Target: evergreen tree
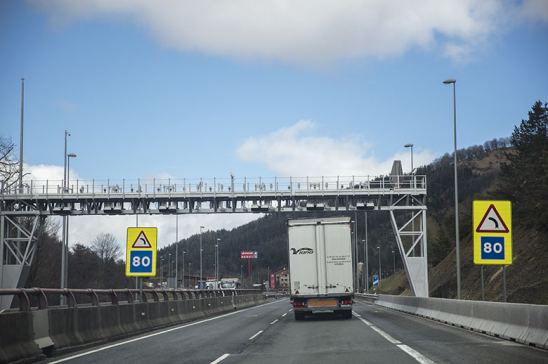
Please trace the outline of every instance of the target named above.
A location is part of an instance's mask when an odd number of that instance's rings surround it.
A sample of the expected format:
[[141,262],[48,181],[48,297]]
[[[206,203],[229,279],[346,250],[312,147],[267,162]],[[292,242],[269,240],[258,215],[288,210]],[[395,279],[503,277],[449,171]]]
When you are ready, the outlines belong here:
[[515,216],[527,227],[534,228],[548,233],[548,109],[547,104],[543,105],[541,101],[537,101],[529,112],[527,120],[523,120],[519,126],[515,127],[511,139],[513,149],[507,152],[508,163],[503,166],[499,191],[502,194],[513,202]]

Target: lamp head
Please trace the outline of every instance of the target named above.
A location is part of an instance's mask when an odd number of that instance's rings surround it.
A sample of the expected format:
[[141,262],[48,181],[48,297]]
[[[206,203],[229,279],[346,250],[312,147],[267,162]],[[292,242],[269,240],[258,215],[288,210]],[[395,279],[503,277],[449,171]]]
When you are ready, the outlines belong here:
[[456,82],[456,80],[454,79],[446,79],[448,80],[444,80],[443,83],[446,84],[455,84]]

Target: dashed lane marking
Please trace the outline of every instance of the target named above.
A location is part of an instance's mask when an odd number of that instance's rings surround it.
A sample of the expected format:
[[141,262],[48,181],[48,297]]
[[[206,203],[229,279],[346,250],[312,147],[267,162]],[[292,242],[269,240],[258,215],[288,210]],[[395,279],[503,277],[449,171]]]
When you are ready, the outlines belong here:
[[263,333],[263,330],[261,330],[259,331],[249,338],[249,340],[252,340],[258,336],[262,333]]
[[422,364],[434,364],[434,362],[423,355],[409,346],[404,344],[379,328],[367,320],[362,318],[359,314],[353,312],[353,315],[357,317],[357,318],[391,343],[395,345],[400,349],[412,357],[418,362]]
[[270,322],[270,325],[272,325],[276,323],[277,321],[278,323],[278,319],[273,320],[275,321]]
[[281,317],[285,317],[287,314],[288,313],[284,313],[284,315],[283,313]]
[[210,363],[211,364],[216,364],[220,363],[220,362],[228,357],[229,357],[230,354],[226,353],[224,354],[215,360]]

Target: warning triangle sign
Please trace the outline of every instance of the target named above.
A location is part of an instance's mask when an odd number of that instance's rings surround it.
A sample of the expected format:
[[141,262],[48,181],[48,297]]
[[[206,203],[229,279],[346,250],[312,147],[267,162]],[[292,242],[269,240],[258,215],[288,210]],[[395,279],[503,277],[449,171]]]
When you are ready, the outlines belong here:
[[134,243],[133,242],[132,248],[152,248],[152,247],[144,232],[145,231],[141,231],[137,237]]
[[484,215],[476,229],[476,232],[481,233],[505,233],[510,232],[508,228],[501,217],[496,208],[493,204],[491,204]]

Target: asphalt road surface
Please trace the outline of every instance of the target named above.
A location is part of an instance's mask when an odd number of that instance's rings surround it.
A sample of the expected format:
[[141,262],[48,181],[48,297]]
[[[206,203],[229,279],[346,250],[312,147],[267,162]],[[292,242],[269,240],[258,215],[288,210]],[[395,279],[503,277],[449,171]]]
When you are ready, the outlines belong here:
[[351,320],[325,316],[295,322],[288,299],[281,299],[266,304],[195,322],[160,330],[86,350],[50,359],[49,363],[144,363],[149,364],[172,363],[296,363],[300,364],[313,363],[525,363],[548,363],[548,351],[476,333],[358,301],[354,306],[354,315]]

